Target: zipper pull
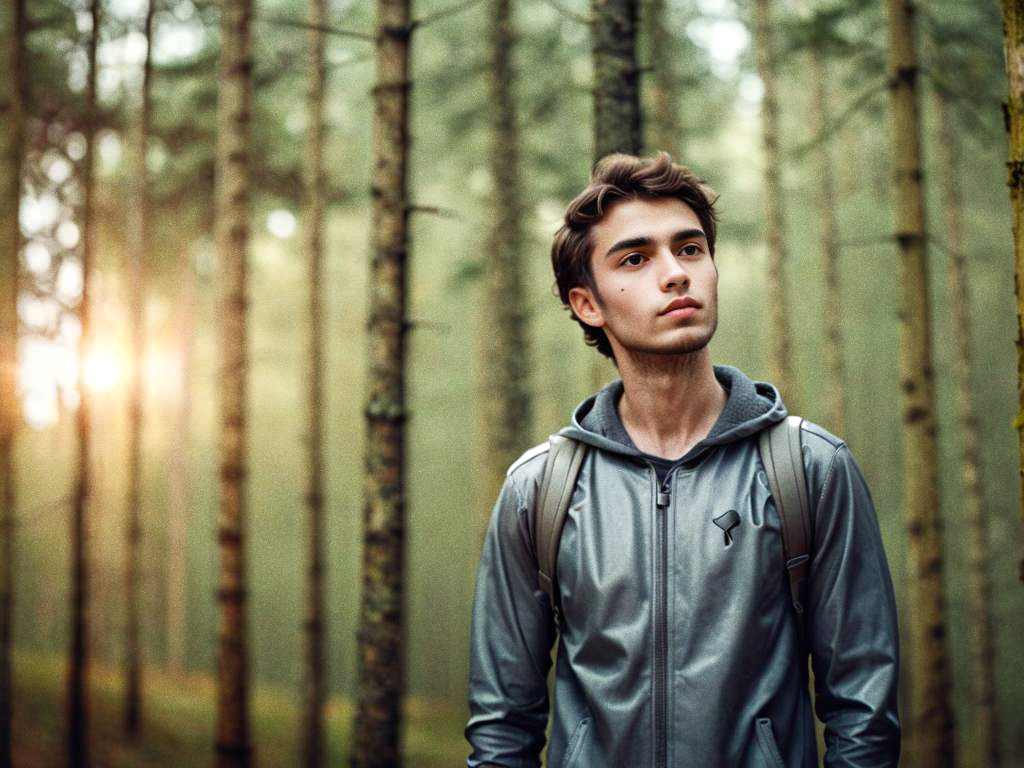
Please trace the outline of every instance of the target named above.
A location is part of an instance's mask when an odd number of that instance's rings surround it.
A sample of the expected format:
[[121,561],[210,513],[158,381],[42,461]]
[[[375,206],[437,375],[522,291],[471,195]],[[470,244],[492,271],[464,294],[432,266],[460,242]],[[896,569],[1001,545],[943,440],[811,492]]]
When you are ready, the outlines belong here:
[[658,491],[656,499],[656,507],[663,509],[667,509],[670,504],[670,493],[667,491]]

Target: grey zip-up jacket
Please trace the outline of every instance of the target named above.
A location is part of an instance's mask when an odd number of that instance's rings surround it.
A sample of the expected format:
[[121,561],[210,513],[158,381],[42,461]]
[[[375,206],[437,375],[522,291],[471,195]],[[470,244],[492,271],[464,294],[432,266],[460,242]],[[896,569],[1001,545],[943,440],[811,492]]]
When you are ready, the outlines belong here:
[[[783,564],[780,522],[758,453],[756,433],[787,414],[776,389],[750,380],[736,369],[715,366],[716,377],[730,391],[725,409],[709,435],[672,466],[660,489],[654,463],[631,443],[616,412],[620,381],[580,404],[564,434],[589,444],[560,541],[557,570],[562,620],[557,633],[547,597],[538,587],[532,530],[535,499],[548,444],[527,452],[510,469],[489,526],[478,571],[471,634],[469,766],[539,767],[549,712],[547,680],[553,643],[558,640],[548,768],[645,768],[692,767],[807,768],[817,764],[815,731],[797,623]],[[803,456],[815,523],[806,610],[807,641],[814,672],[817,713],[826,726],[825,766],[897,766],[901,738],[897,712],[898,646],[895,602],[877,521],[867,487],[845,443],[807,421],[802,432]],[[740,520],[726,532],[713,521],[732,509]]]

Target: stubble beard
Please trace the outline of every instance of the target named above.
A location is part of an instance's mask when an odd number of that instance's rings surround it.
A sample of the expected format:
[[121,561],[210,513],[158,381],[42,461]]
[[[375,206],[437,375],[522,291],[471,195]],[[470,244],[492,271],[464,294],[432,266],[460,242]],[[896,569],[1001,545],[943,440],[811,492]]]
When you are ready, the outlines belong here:
[[718,322],[717,311],[717,302],[713,302],[709,314],[709,325],[701,335],[685,337],[674,344],[661,346],[640,344],[634,345],[627,345],[616,339],[613,345],[617,360],[628,356],[634,369],[656,371],[668,368],[682,369],[700,365],[708,353],[708,346],[716,331]]

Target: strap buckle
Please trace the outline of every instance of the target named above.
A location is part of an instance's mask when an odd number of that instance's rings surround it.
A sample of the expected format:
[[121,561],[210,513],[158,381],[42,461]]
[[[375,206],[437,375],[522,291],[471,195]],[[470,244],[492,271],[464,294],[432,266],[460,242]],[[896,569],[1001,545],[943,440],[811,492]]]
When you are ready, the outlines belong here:
[[806,553],[790,559],[786,562],[785,566],[787,570],[793,570],[807,563],[811,557]]

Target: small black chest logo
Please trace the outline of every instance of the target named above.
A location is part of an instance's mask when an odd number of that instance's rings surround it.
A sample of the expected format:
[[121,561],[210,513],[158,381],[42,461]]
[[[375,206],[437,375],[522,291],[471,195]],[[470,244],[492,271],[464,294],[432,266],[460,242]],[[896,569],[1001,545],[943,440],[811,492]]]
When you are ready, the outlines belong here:
[[732,542],[732,536],[731,531],[740,524],[741,520],[738,514],[735,510],[730,510],[713,519],[714,524],[720,528],[723,532],[725,546],[729,546]]

